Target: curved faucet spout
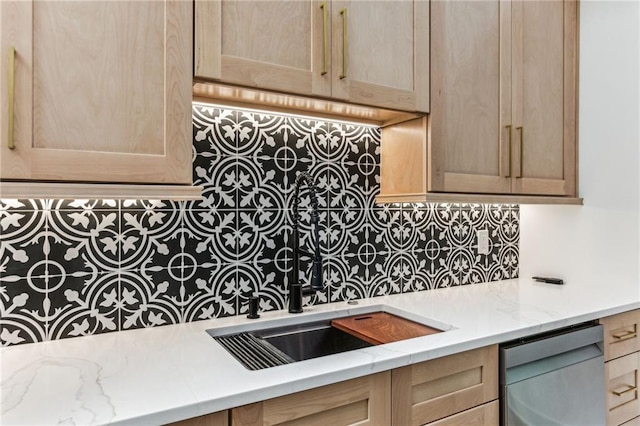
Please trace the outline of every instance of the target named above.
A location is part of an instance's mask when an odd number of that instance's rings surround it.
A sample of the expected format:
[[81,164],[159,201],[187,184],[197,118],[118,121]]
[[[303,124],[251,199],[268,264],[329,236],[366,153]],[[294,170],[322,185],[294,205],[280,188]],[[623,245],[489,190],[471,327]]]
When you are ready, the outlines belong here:
[[[317,189],[314,181],[309,173],[303,172],[298,175],[295,181],[294,187],[293,210],[293,274],[291,284],[289,290],[289,312],[294,313],[302,312],[302,294],[313,294],[324,289],[322,271],[322,259],[320,251],[319,230],[319,219],[317,195]],[[306,183],[309,188],[312,212],[311,213],[311,222],[313,229],[313,253],[304,252],[300,247],[299,228],[300,216],[299,212],[300,196],[300,188],[302,183]],[[312,259],[312,272],[311,276],[310,289],[303,289],[303,285],[300,281],[300,258],[304,256]]]

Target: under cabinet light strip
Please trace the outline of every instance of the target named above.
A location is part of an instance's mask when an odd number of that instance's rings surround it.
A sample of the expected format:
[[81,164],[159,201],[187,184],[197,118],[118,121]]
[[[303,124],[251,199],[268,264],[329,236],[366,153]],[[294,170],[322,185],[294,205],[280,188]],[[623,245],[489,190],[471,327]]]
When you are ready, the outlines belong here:
[[372,128],[379,128],[379,125],[338,119],[294,113],[287,113],[265,109],[264,110],[244,107],[245,106],[240,107],[197,101],[193,101],[192,104],[198,106],[225,109],[230,109],[238,111],[261,114],[286,117],[293,117],[308,120],[331,122],[335,123],[352,125],[356,126]]

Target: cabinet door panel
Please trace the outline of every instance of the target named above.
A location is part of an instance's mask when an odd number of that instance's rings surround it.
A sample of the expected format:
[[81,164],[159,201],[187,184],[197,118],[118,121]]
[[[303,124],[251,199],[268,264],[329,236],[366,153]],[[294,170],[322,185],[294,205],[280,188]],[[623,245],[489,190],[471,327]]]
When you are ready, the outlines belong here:
[[383,372],[284,396],[232,409],[232,426],[239,426],[276,425],[299,426],[351,425],[366,426],[384,425],[391,424],[390,402],[391,384],[391,372]]
[[392,412],[394,425],[420,425],[438,420],[494,400],[498,399],[498,346],[490,346],[396,369],[392,370]]
[[[293,1],[286,0],[246,1],[227,0],[219,1],[198,0],[196,4],[195,61],[195,74],[197,78],[212,79],[239,85],[301,94],[329,96],[331,92],[330,63],[331,36],[330,32],[331,2],[322,2],[309,0]],[[326,46],[323,21],[326,15]],[[328,72],[323,75],[324,67]]]
[[575,161],[575,153],[565,148],[567,144],[575,145],[574,137],[564,131],[568,127],[575,126],[575,111],[565,107],[565,84],[572,84],[570,80],[565,81],[566,68],[572,69],[572,58],[564,53],[575,40],[574,30],[565,27],[566,10],[576,5],[560,0],[515,2],[513,8],[515,43],[516,57],[514,61],[514,111],[516,126],[516,139],[517,177],[514,181],[514,192],[555,195],[572,195],[573,183],[565,180],[571,180],[576,166],[566,163]]
[[433,1],[432,6],[431,52],[432,56],[431,75],[432,94],[430,147],[431,179],[429,187],[430,191],[465,192],[509,193],[511,183],[502,169],[509,137],[507,125],[511,124],[509,84],[501,84],[500,76],[510,74],[510,50],[508,46],[510,25],[507,3],[496,1]]
[[462,412],[435,422],[427,424],[430,426],[468,426],[472,425],[481,426],[499,426],[499,405],[498,401],[494,401]]
[[413,111],[428,111],[429,35],[429,8],[427,2],[408,0],[400,0],[392,2],[372,1],[332,1],[333,44],[332,55],[333,87],[332,97],[369,105]]
[[[2,48],[16,44],[16,85],[15,150],[1,148],[2,178],[79,181],[174,183],[191,183],[191,82],[188,70],[191,56],[191,32],[192,6],[187,2],[175,1],[106,2],[2,2]],[[28,158],[27,167],[17,170],[9,165],[17,158]],[[5,16],[13,16],[15,21],[6,22]]]
[[[31,175],[31,153],[30,148],[32,137],[32,107],[31,96],[32,90],[31,65],[32,49],[31,38],[24,35],[32,33],[31,5],[26,2],[17,2],[2,1],[0,7],[0,96],[2,111],[0,119],[0,178],[30,179]],[[13,116],[9,117],[8,85],[9,73],[14,73],[14,88]],[[8,128],[10,119],[13,119],[13,140],[16,147],[12,150],[8,150]],[[13,70],[9,69],[7,58],[10,47],[15,47],[14,64]]]
[[110,152],[122,152],[123,148],[130,152],[157,155],[164,153],[164,127],[158,124],[164,122],[164,103],[162,99],[164,84],[164,4],[160,2],[133,2],[129,3],[109,2],[33,2],[33,99],[33,147],[40,148]]

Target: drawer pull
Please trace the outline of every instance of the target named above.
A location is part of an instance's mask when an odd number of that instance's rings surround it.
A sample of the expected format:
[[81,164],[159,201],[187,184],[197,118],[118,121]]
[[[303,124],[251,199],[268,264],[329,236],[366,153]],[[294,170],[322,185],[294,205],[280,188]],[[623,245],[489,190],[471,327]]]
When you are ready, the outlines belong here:
[[636,331],[624,331],[626,332],[617,333],[612,335],[612,337],[618,340],[625,340],[637,337],[637,335]]
[[612,390],[611,393],[617,396],[621,396],[629,392],[635,391],[637,390],[637,386],[625,385],[627,388],[621,391],[617,390]]

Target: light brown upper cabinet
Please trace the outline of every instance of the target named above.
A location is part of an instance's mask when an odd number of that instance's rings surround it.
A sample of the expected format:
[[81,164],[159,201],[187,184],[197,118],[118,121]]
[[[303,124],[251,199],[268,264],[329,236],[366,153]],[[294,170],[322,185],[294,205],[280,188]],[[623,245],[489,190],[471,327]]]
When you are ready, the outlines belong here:
[[0,2],[0,22],[1,74],[0,97],[2,104],[0,163],[3,188],[11,186],[5,180],[99,182],[173,184],[192,184],[191,161],[192,128],[191,115],[193,6],[189,1],[140,1],[130,2],[96,1],[88,2],[4,1]]
[[407,111],[428,111],[429,103],[429,2],[417,0],[381,1],[341,1],[282,0],[272,1],[196,0],[195,55],[194,75],[197,80],[220,82],[257,89],[273,90],[284,93],[334,99],[363,105]]
[[[424,200],[426,194],[492,194],[526,196],[549,196],[576,197],[576,157],[577,41],[577,2],[573,0],[525,1],[437,1],[431,1],[431,112],[428,124],[425,119],[384,130],[382,152],[382,184],[380,201]],[[414,141],[401,141],[408,134],[413,135]],[[524,202],[537,202],[534,197]],[[406,176],[407,169],[414,171]],[[501,200],[495,197],[486,200]]]

